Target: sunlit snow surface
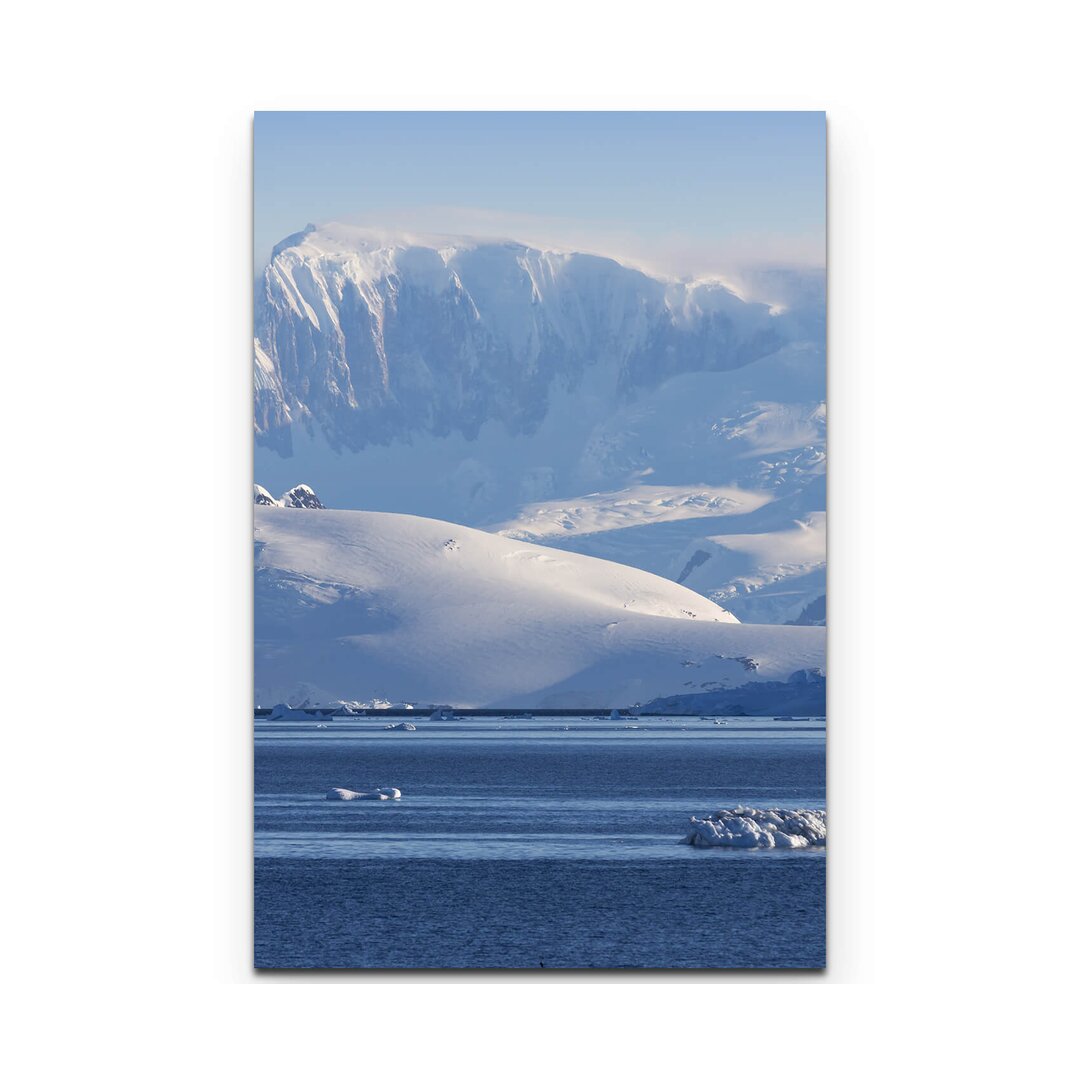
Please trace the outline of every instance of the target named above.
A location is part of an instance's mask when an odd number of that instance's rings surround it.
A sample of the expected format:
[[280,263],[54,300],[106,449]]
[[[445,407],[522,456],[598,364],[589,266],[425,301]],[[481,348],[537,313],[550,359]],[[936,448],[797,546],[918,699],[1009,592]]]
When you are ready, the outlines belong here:
[[593,493],[574,500],[558,500],[525,506],[514,521],[492,526],[491,530],[514,539],[540,541],[573,533],[581,536],[663,522],[741,514],[756,510],[770,501],[769,495],[757,492],[746,492],[734,487],[667,487],[655,485],[638,485],[632,488],[611,492]]
[[628,566],[515,540],[443,521],[406,515],[333,510],[301,511],[266,505],[255,507],[255,685],[258,704],[348,701],[377,695],[388,700],[499,708],[594,708],[642,704],[658,697],[787,680],[797,671],[825,667],[825,634],[817,627],[742,625],[720,606],[670,580]]

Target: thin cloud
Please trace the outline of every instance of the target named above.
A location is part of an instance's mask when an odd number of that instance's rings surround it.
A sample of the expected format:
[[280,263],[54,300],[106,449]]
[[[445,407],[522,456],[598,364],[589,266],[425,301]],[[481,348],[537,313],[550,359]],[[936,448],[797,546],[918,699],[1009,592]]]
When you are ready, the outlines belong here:
[[583,252],[610,257],[658,276],[677,279],[713,275],[722,276],[769,268],[821,268],[824,264],[825,232],[793,236],[777,234],[734,233],[718,237],[697,237],[676,233],[647,235],[628,229],[569,219],[470,207],[430,206],[387,211],[376,215],[338,217],[341,221],[366,227],[434,234],[461,235],[516,241],[548,249]]

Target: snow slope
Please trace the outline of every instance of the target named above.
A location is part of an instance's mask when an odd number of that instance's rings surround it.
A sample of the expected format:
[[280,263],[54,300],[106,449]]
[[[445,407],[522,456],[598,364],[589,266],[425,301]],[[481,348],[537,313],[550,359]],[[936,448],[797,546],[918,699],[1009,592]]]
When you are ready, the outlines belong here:
[[826,556],[825,513],[816,511],[795,522],[792,528],[760,533],[714,535],[692,541],[671,566],[671,576],[678,582],[730,608],[742,618],[755,622],[791,622],[798,618],[808,604],[825,593],[825,562]]
[[515,520],[490,527],[501,535],[537,542],[547,542],[573,534],[583,536],[666,522],[744,514],[759,508],[769,502],[769,496],[759,492],[745,492],[735,488],[689,487],[638,485],[632,488],[611,492],[595,492],[575,500],[557,500],[526,505]]
[[256,506],[255,673],[257,703],[323,701],[370,698],[497,707],[605,707],[631,705],[664,695],[786,679],[796,671],[824,666],[824,632],[817,627],[745,626],[719,606],[680,585],[630,567],[547,548],[440,521],[395,514],[325,510],[306,514],[275,506]]
[[562,500],[526,505],[516,519],[491,527],[505,535],[632,565],[674,580],[725,606],[744,622],[785,623],[795,620],[825,593],[825,520],[823,475],[776,500],[765,490],[642,485],[620,491],[594,493],[577,500]]

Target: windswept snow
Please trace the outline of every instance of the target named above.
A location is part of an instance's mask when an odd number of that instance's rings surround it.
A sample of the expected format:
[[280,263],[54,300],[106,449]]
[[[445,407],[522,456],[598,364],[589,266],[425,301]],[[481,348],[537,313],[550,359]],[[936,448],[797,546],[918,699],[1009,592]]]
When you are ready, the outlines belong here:
[[690,817],[690,830],[683,842],[694,846],[748,848],[781,848],[792,849],[824,846],[826,842],[826,812],[822,810],[790,809],[761,809],[739,806],[729,810],[722,809],[702,819]]
[[390,700],[439,701],[474,707],[608,707],[757,681],[784,680],[797,670],[824,666],[824,632],[816,627],[741,626],[725,609],[676,583],[627,566],[547,548],[432,519],[370,512],[325,511],[302,515],[280,507],[256,506],[256,699],[366,700],[376,696]]

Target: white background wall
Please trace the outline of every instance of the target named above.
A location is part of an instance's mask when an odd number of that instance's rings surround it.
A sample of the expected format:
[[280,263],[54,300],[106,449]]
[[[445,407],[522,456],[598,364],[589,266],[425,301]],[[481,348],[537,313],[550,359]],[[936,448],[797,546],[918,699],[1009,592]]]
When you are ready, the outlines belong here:
[[[2,257],[5,516],[4,843],[5,966],[18,1075],[51,1076],[80,1065],[119,1075],[477,1072],[501,1076],[754,1068],[757,1075],[1053,1074],[1066,1029],[1061,982],[1075,958],[1075,933],[1062,879],[1072,860],[1076,697],[1075,460],[1077,179],[1071,10],[1055,4],[593,4],[402,4],[374,9],[330,0],[322,5],[194,3],[165,10],[132,3],[25,5],[6,14]],[[250,114],[257,108],[433,107],[826,108],[830,142],[830,967],[827,975],[519,977],[254,977],[250,957]],[[731,912],[702,912],[702,934]]]

